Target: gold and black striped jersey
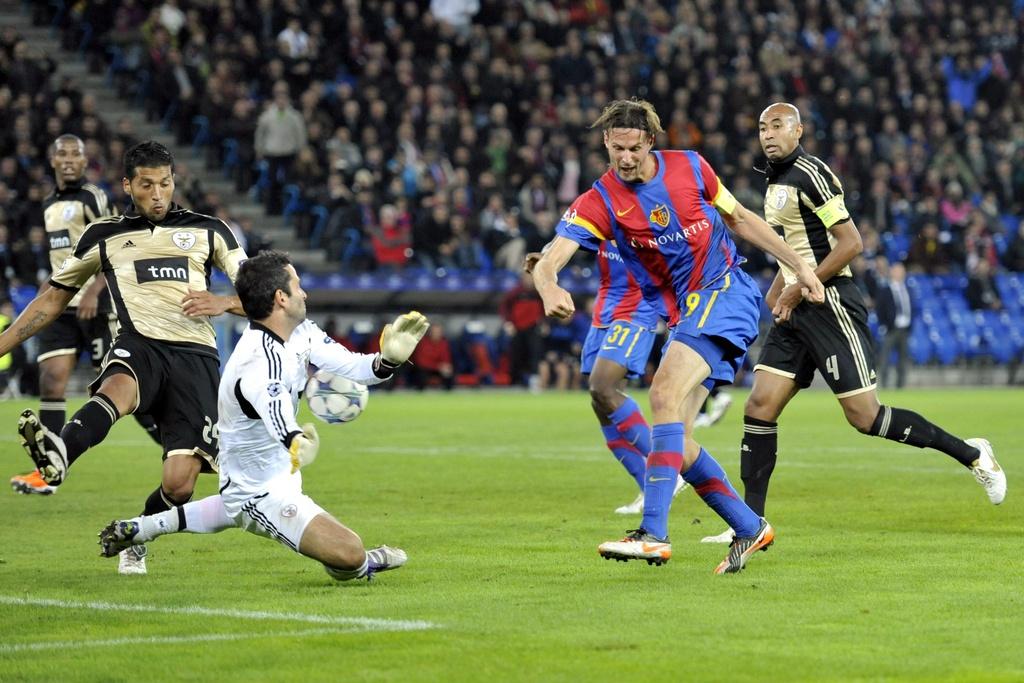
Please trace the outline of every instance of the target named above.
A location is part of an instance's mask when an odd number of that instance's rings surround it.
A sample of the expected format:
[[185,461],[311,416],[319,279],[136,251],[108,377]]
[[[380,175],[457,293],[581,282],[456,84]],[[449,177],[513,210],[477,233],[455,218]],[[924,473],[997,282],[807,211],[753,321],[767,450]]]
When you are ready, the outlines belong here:
[[209,289],[211,270],[215,267],[222,271],[234,282],[240,264],[246,257],[227,225],[217,218],[196,213],[174,205],[161,222],[156,224],[133,212],[89,224],[70,256],[50,280],[51,285],[68,290],[77,290],[93,275],[103,271],[116,312],[121,332],[132,332],[154,340],[216,356],[215,333],[208,317],[186,317],[181,310],[181,303],[188,289],[205,290]]
[[[104,191],[92,183],[80,182],[66,185],[63,189],[58,188],[44,200],[42,204],[51,273],[56,272],[67,257],[71,254],[72,246],[79,240],[87,225],[99,219],[117,214],[116,210],[112,210],[108,197]],[[76,307],[81,299],[82,291],[78,292],[68,306]],[[91,283],[91,279],[82,286],[83,291]]]
[[[770,161],[767,170],[767,187],[764,204],[765,219],[813,269],[828,256],[837,241],[830,230],[833,226],[850,219],[845,203],[841,183],[824,162],[805,152],[798,146],[791,155],[779,161]],[[780,263],[780,268],[787,284],[798,282],[795,273]],[[835,275],[839,276],[852,276],[850,268],[846,266]]]

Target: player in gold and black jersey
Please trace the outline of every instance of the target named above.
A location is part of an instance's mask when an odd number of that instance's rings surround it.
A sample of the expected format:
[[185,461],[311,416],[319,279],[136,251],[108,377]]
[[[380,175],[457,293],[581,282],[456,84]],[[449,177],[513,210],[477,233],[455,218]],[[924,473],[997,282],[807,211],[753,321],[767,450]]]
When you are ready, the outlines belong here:
[[[88,352],[94,367],[99,368],[113,338],[116,324],[104,278],[99,274],[83,286],[56,320],[39,334],[37,362],[39,366],[40,402],[39,420],[51,431],[59,433],[65,423],[66,407],[65,392],[70,375],[83,352]],[[72,133],[59,136],[51,145],[48,156],[55,175],[56,189],[43,202],[42,206],[51,274],[56,271],[68,256],[88,224],[115,213],[105,192],[85,179],[84,174],[88,162],[83,141]],[[19,493],[51,494],[57,489],[45,481],[37,470],[30,473],[11,477],[12,488]],[[149,416],[136,414],[137,419],[151,436],[159,442],[156,426]]]
[[[809,264],[826,288],[825,304],[815,305],[805,301],[794,274],[782,265],[766,297],[775,317],[755,369],[754,386],[745,406],[741,466],[747,505],[763,516],[768,485],[776,461],[778,418],[787,404],[800,389],[809,386],[816,370],[820,373],[838,399],[849,423],[860,432],[923,448],[930,447],[942,451],[971,470],[993,504],[1001,504],[1006,492],[1006,479],[987,440],[980,438],[964,440],[948,433],[915,412],[878,403],[874,358],[864,299],[851,277],[850,262],[863,250],[860,235],[845,206],[842,184],[823,161],[805,152],[799,143],[803,128],[797,108],[789,103],[774,103],[763,111],[759,119],[760,143],[768,159],[764,217]],[[729,540],[729,532],[706,540]]]
[[[132,197],[134,208],[124,215],[91,222],[50,282],[50,287],[37,296],[0,339],[0,355],[54,321],[89,279],[100,272],[105,276],[120,327],[97,380],[90,387],[92,397],[57,434],[46,428],[31,411],[23,412],[18,429],[29,454],[48,483],[60,484],[71,464],[89,448],[102,441],[118,418],[137,411],[152,415],[159,427],[164,453],[162,482],[146,501],[145,514],[152,514],[189,501],[199,471],[215,466],[217,451],[217,394],[219,362],[210,316],[229,311],[241,315],[242,309],[236,297],[215,296],[208,291],[211,269],[217,267],[233,281],[245,255],[226,225],[218,219],[186,210],[174,204],[173,157],[161,144],[149,140],[134,146],[125,153],[124,191]],[[122,573],[145,573],[143,548],[126,550],[119,568]]]

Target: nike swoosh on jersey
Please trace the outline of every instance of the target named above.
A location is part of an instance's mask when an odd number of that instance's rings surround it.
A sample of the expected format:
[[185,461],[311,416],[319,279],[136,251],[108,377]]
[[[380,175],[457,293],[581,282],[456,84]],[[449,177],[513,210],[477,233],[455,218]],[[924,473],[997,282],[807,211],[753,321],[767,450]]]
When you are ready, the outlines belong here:
[[616,209],[616,213],[617,217],[622,217],[629,213],[634,207],[635,209],[635,205],[632,205],[626,209],[621,211],[617,210]]
[[648,482],[655,483],[655,482],[666,481],[671,481],[671,478],[667,477],[658,478],[654,477],[650,477],[649,479],[648,477]]

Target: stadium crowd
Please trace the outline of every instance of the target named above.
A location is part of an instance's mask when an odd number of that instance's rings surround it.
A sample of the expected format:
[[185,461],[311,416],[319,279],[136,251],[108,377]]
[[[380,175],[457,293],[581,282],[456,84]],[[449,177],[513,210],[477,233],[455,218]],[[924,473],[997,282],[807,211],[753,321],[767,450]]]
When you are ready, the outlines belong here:
[[[863,276],[872,277],[877,256],[905,263],[909,273],[964,273],[976,280],[1004,270],[1024,272],[1024,3],[818,0],[694,0],[498,1],[259,0],[256,10],[240,0],[126,0],[37,7],[38,20],[59,26],[65,48],[77,51],[179,139],[205,151],[201,162],[230,174],[239,190],[259,195],[269,214],[287,214],[299,236],[346,269],[519,269],[524,254],[546,244],[563,208],[607,169],[600,132],[588,128],[609,100],[641,96],[665,116],[663,147],[700,150],[744,205],[763,204],[756,116],[769,101],[792,100],[805,115],[804,148],[823,159],[844,180],[847,203],[864,239]],[[135,137],[127,121],[104,121],[100,104],[72,82],[47,80],[55,65],[8,28],[0,36],[0,262],[4,287],[35,282],[43,268],[39,203],[52,187],[45,148],[59,132],[74,132],[86,140],[90,180],[106,188],[121,207],[120,156]],[[220,215],[257,242],[258,231],[232,220],[217,198],[189,180],[187,164],[178,164],[182,195],[198,211]],[[750,272],[770,274],[775,266],[752,249]]]

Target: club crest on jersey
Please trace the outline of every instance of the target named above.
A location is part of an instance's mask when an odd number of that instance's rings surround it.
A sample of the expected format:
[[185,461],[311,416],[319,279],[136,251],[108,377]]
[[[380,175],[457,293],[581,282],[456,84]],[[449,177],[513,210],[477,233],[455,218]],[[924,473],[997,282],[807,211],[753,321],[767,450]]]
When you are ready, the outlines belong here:
[[75,217],[76,213],[76,207],[74,203],[69,203],[64,206],[62,216],[64,221],[71,221]]
[[773,198],[773,204],[776,210],[780,210],[784,207],[788,199],[788,191],[783,187],[777,188]]
[[665,204],[660,204],[651,210],[649,217],[650,222],[655,224],[663,228],[668,226],[670,218],[669,210]]
[[183,250],[190,250],[196,243],[196,237],[193,232],[179,231],[172,234],[172,240],[176,246]]

